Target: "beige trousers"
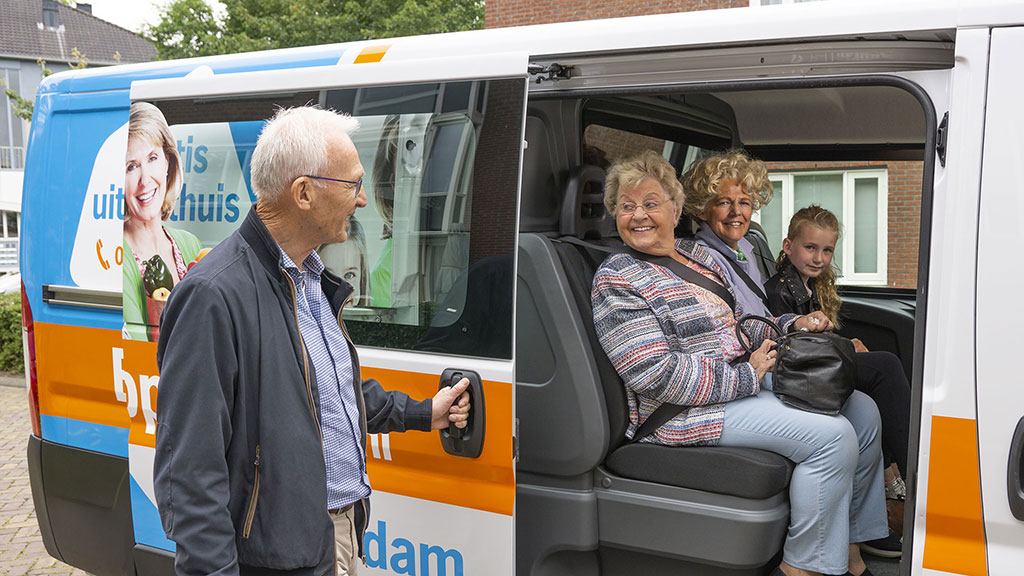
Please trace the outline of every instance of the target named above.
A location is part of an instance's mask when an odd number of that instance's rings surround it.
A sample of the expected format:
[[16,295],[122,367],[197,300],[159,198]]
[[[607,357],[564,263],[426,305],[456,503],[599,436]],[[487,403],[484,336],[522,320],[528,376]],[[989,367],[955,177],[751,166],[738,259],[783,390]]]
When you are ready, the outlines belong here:
[[355,523],[354,506],[350,506],[340,512],[330,514],[334,525],[335,533],[336,565],[336,576],[357,576],[359,560],[358,551]]

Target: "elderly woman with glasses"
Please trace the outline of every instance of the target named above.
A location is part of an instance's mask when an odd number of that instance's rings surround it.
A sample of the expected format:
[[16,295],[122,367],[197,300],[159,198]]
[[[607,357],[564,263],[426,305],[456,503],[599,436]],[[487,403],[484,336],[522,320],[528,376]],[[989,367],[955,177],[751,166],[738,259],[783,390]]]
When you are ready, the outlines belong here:
[[[595,275],[592,291],[594,319],[600,342],[625,384],[631,417],[626,436],[632,438],[646,419],[663,403],[682,405],[684,409],[641,441],[670,445],[719,445],[761,449],[777,453],[796,463],[790,484],[791,518],[782,561],[772,575],[852,574],[859,576],[869,573],[854,542],[882,537],[887,533],[879,442],[879,417],[873,401],[856,391],[839,416],[825,416],[788,407],[769,392],[775,355],[764,332],[752,334],[755,350],[746,361],[739,361],[744,351],[735,334],[735,324],[743,309],[733,310],[715,291],[682,279],[671,269],[680,264],[735,293],[728,276],[705,248],[692,241],[674,239],[674,229],[686,198],[672,166],[657,153],[648,152],[614,163],[607,172],[604,204],[614,217],[620,238],[632,250],[608,256]],[[820,316],[787,314],[776,319],[784,329],[822,330],[827,326]],[[677,264],[665,265],[648,261],[652,258],[670,258]]]

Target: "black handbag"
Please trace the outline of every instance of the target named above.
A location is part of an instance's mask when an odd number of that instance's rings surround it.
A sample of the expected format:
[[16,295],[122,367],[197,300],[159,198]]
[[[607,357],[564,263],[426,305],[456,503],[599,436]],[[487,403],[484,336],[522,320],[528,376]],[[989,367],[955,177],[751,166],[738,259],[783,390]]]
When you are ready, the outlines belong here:
[[773,391],[782,402],[792,407],[811,412],[832,415],[838,414],[855,389],[857,378],[857,372],[854,346],[850,340],[830,332],[793,332],[786,335],[771,319],[754,315],[745,315],[736,323],[736,332],[742,346],[750,353],[754,352],[741,328],[746,321],[758,321],[768,324],[779,336],[773,348],[777,353],[773,374]]

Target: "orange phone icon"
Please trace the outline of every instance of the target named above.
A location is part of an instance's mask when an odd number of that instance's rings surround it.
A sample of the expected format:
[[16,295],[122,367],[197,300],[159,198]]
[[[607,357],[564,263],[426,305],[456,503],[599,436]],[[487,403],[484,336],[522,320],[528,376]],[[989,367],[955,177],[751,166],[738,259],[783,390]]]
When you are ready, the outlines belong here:
[[101,250],[103,246],[102,240],[98,239],[96,243],[96,252],[100,263],[104,270],[110,269],[109,261],[103,258]]

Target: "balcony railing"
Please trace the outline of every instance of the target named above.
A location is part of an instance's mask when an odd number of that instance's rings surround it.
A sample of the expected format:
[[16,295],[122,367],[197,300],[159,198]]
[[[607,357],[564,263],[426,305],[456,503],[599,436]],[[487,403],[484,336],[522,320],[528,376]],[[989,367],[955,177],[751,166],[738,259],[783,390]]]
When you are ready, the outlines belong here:
[[15,237],[13,238],[0,238],[0,274],[10,272],[17,272],[19,269],[19,238]]
[[24,160],[25,152],[24,147],[16,146],[0,146],[0,169],[9,169],[24,170]]

